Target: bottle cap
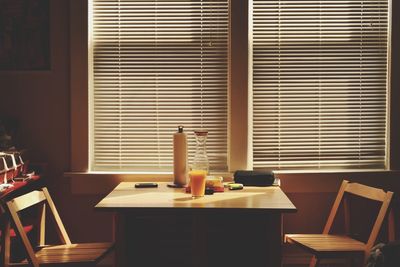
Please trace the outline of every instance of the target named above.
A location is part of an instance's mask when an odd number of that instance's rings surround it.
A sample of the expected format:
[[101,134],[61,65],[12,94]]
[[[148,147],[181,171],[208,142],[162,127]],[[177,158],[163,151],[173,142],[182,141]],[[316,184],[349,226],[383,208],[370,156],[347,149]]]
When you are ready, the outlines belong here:
[[183,133],[183,125],[179,125],[178,128],[178,133]]

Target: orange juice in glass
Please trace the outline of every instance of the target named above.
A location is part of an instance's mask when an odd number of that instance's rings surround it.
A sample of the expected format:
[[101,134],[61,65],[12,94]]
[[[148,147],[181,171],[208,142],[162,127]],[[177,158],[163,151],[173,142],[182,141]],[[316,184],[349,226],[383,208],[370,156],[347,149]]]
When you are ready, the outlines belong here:
[[193,198],[203,197],[205,193],[205,183],[206,179],[207,171],[203,170],[193,170],[189,172],[191,191],[191,193]]

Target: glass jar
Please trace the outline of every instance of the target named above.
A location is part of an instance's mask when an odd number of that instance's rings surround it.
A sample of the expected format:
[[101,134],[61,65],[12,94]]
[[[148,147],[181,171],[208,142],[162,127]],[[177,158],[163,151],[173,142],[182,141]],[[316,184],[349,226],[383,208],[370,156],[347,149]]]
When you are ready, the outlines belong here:
[[208,134],[207,130],[201,129],[203,130],[195,130],[194,132],[196,140],[196,149],[195,153],[191,167],[192,170],[202,170],[206,171],[207,174],[209,174],[209,163],[206,150],[206,143]]

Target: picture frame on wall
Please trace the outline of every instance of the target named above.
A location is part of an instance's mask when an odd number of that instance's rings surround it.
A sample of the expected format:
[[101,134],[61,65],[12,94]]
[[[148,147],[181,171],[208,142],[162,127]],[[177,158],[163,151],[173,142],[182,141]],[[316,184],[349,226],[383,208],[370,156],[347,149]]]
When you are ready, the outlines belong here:
[[42,70],[50,70],[51,66],[50,61],[50,26],[49,22],[50,16],[50,4],[49,0],[0,0],[0,71],[19,71]]

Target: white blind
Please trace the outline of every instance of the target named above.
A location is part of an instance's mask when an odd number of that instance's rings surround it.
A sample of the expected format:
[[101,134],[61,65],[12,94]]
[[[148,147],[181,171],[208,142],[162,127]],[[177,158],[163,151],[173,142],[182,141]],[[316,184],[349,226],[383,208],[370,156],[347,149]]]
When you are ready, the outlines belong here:
[[252,62],[253,74],[252,78],[254,107],[253,112],[253,163],[255,168],[292,169],[346,168],[363,169],[385,167],[386,104],[387,90],[388,0],[361,1],[339,0],[304,1],[300,0],[253,0],[252,23]]
[[225,170],[227,163],[227,63],[228,41],[228,1],[195,0],[177,1],[160,0],[156,1],[144,0],[134,1],[92,0],[90,4],[91,18],[90,49],[92,61],[91,96],[91,171],[155,171],[172,170],[172,137],[178,125],[183,124],[188,135],[189,147],[189,160],[193,157],[195,148],[194,129],[204,128],[209,131],[207,149],[211,170]]

